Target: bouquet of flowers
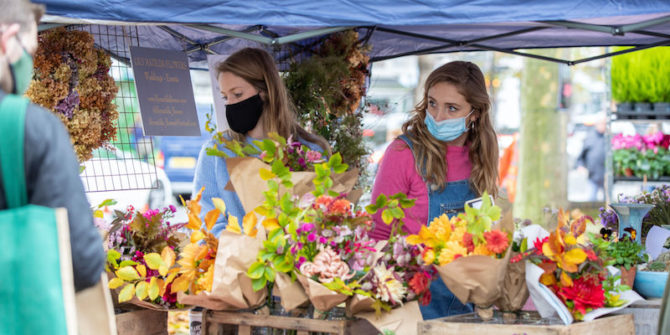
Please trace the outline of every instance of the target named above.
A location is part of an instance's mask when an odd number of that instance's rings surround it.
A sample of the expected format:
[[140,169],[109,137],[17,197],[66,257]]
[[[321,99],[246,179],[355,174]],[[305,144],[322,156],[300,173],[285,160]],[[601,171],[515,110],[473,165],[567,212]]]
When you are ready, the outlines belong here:
[[[261,141],[257,140],[250,144],[242,144],[237,141],[226,139],[223,134],[219,132],[214,135],[218,145],[207,149],[207,154],[221,157],[226,159],[226,164],[230,177],[230,182],[225,188],[236,192],[246,212],[252,212],[265,201],[265,192],[269,191],[267,180],[277,177],[288,175],[289,179],[282,179],[280,195],[290,190],[293,195],[300,197],[311,192],[315,187],[313,180],[324,177],[323,164],[327,161],[320,152],[311,150],[304,145],[291,139],[287,140],[275,133],[269,134],[269,138]],[[336,175],[331,175],[329,189],[338,193],[346,193],[349,200],[356,200],[361,192],[351,192],[358,178],[358,173],[356,169],[346,171],[346,164],[342,165],[340,155],[339,160],[341,166]]]
[[[596,236],[589,238],[585,232],[587,223],[593,220],[585,215],[570,222],[567,213],[560,210],[558,214],[558,226],[553,233],[535,238],[532,248],[515,257],[512,262],[528,259],[527,265],[527,280],[532,298],[544,318],[556,311],[567,325],[574,320],[591,320],[610,311],[602,307],[622,308],[636,300],[641,298],[628,287],[615,282],[616,278],[609,273],[606,267],[610,262],[606,257],[607,242]],[[555,305],[558,300],[563,305]]]
[[[189,222],[185,227],[192,231],[190,242],[184,249],[180,256],[178,272],[182,275],[174,282],[173,291],[178,292],[180,302],[217,310],[243,309],[255,307],[263,302],[265,297],[265,292],[254,292],[251,288],[251,281],[245,276],[247,266],[254,261],[255,251],[260,247],[261,241],[257,240],[256,217],[252,214],[245,217],[241,228],[237,217],[229,216],[226,230],[217,238],[210,231],[220,215],[226,215],[226,207],[224,201],[219,198],[213,198],[214,209],[204,215],[204,225],[200,218],[201,208],[200,203],[204,186],[194,198],[187,203]],[[239,253],[243,249],[249,252]],[[225,248],[218,247],[225,244]]]
[[429,264],[436,264],[438,272],[445,284],[462,303],[472,302],[479,307],[478,312],[482,318],[487,319],[493,316],[490,306],[500,297],[502,284],[509,256],[509,249],[513,225],[507,220],[503,220],[505,227],[493,227],[493,223],[501,218],[501,208],[492,205],[489,195],[484,191],[481,208],[477,209],[466,205],[465,212],[449,219],[446,215],[435,218],[428,227],[423,226],[418,234],[407,236],[408,244],[419,245],[422,249],[423,260]]
[[177,253],[182,250],[182,243],[187,237],[178,231],[185,224],[171,224],[168,220],[173,217],[176,208],[172,206],[161,210],[155,209],[140,213],[130,205],[126,212],[115,211],[116,217],[108,227],[99,227],[107,230],[106,244],[108,248],[106,269],[110,277],[109,288],[114,289],[120,288],[118,295],[118,303],[128,302],[142,307],[154,309],[179,308],[184,307],[177,302],[176,293],[171,288],[175,279],[179,280],[178,268],[174,267]]
[[[275,160],[270,170],[261,170],[262,178],[267,180],[268,187],[263,204],[256,209],[257,213],[265,217],[262,223],[268,234],[268,239],[264,244],[258,255],[258,261],[251,265],[247,274],[252,280],[254,289],[258,290],[275,281],[276,273],[284,273],[299,279],[316,308],[321,311],[327,311],[350,296],[356,288],[354,267],[363,271],[367,255],[375,252],[374,241],[367,239],[367,230],[372,219],[363,212],[355,211],[351,202],[342,195],[329,189],[332,184],[331,173],[346,171],[347,165],[342,163],[339,154],[334,154],[329,161],[315,165],[316,176],[313,181],[313,191],[299,198],[286,192],[280,195],[279,185],[289,188],[293,186],[292,173],[287,167]],[[295,307],[295,303],[284,304],[287,297],[282,294],[282,303],[286,309],[288,305]]]

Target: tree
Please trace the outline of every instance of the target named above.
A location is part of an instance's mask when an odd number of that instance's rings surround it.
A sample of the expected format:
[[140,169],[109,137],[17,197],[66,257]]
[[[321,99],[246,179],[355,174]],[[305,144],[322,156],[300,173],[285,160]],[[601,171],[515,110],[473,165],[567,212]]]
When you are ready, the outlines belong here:
[[[567,207],[567,167],[566,136],[567,114],[558,110],[559,102],[559,66],[566,66],[542,60],[527,58],[522,75],[521,122],[517,184],[517,193],[514,209],[514,217],[528,219],[545,226],[543,208]],[[552,57],[559,57],[565,50],[552,49],[537,52],[535,54]]]

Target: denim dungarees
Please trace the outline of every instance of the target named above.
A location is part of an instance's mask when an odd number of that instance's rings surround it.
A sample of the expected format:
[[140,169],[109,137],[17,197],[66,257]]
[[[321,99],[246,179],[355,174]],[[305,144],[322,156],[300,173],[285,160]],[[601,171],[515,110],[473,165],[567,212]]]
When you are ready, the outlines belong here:
[[[450,217],[464,211],[464,203],[469,200],[476,198],[476,194],[471,188],[467,179],[452,182],[448,182],[443,190],[432,190],[429,184],[427,185],[429,201],[429,212],[427,225],[435,218],[445,214]],[[445,285],[439,275],[436,280],[432,282],[430,289],[432,298],[430,304],[426,306],[421,305],[420,307],[424,320],[431,319],[453,315],[473,312],[473,306],[470,304],[463,305]],[[412,143],[405,135],[401,135],[399,138],[406,142],[412,151],[413,149]]]

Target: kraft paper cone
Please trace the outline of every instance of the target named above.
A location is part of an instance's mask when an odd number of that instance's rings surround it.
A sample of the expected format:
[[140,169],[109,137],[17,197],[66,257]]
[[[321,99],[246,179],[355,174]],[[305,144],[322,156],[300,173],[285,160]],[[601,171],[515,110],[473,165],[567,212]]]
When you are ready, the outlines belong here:
[[273,290],[280,299],[280,302],[283,308],[288,312],[292,311],[297,308],[305,304],[309,301],[309,297],[306,295],[305,291],[300,282],[292,280],[289,274],[277,272],[275,279],[275,285]]
[[374,311],[373,305],[375,301],[373,298],[365,296],[359,294],[355,294],[351,299],[347,301],[346,308],[345,312],[348,317],[351,317],[359,313],[363,313],[370,312]]
[[[256,158],[252,157],[236,157],[225,159],[230,180],[224,189],[236,192],[246,212],[250,212],[262,204],[265,200],[264,192],[268,189],[267,182],[260,177],[260,168],[271,170],[271,166]],[[317,176],[314,172],[293,172],[291,179],[294,185],[291,194],[301,197],[305,194],[312,192],[315,187],[312,180]],[[333,182],[332,190],[339,193],[347,193],[351,191],[358,178],[358,169],[353,169],[344,173],[332,176]],[[281,187],[279,192],[280,196],[288,190]],[[355,192],[352,197],[360,196]]]
[[418,322],[423,321],[422,315],[417,301],[413,301],[404,304],[403,306],[393,309],[389,312],[384,312],[379,316],[374,313],[376,312],[369,312],[356,314],[356,317],[365,319],[373,325],[379,332],[383,333],[387,330],[393,331],[396,334],[405,334],[409,335],[418,334]]
[[[501,296],[495,303],[495,304],[501,311],[506,312],[518,311],[522,308],[529,297],[529,292],[526,283],[526,279],[525,262],[509,263],[508,265],[503,284]],[[512,253],[511,257],[514,257],[517,253]]]
[[258,307],[263,304],[267,295],[267,289],[265,288],[257,292],[253,291],[251,280],[246,274],[249,266],[255,262],[257,254],[262,246],[262,240],[260,231],[256,238],[226,231],[222,231],[219,240],[219,246],[216,257],[211,297],[215,297],[228,305],[238,309],[246,309]]
[[[436,267],[440,276],[451,292],[464,304],[470,302],[482,307],[487,307],[492,305],[501,296],[503,284],[507,267],[511,254],[511,240],[510,245],[507,250],[505,257],[501,259],[496,259],[490,256],[475,255],[459,258],[446,265]],[[499,224],[492,228],[509,232],[513,232],[514,229],[511,212],[507,212]]]
[[303,275],[299,274],[296,276],[305,290],[305,292],[314,306],[316,310],[323,312],[328,311],[343,302],[350,298],[347,295],[330,290],[321,284]]

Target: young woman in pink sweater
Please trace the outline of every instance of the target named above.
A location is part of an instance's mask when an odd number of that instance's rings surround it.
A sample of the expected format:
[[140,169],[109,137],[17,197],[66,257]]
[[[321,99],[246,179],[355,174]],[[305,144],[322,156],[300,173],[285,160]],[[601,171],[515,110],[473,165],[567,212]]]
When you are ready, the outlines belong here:
[[[433,71],[426,80],[423,100],[414,109],[410,118],[402,127],[403,134],[388,146],[378,170],[372,192],[372,200],[381,194],[389,196],[401,192],[416,200],[415,206],[405,211],[404,230],[412,234],[418,233],[422,225],[427,225],[435,218],[445,213],[450,217],[464,210],[464,202],[479,197],[485,190],[494,197],[497,193],[498,163],[498,147],[497,138],[490,117],[490,103],[482,71],[472,62],[455,61],[446,64]],[[427,306],[421,306],[424,320],[451,315],[472,312],[472,306],[461,304],[439,279],[431,285],[432,302]],[[379,213],[373,217],[376,224],[371,236],[377,239],[387,239],[392,228],[383,222]]]

